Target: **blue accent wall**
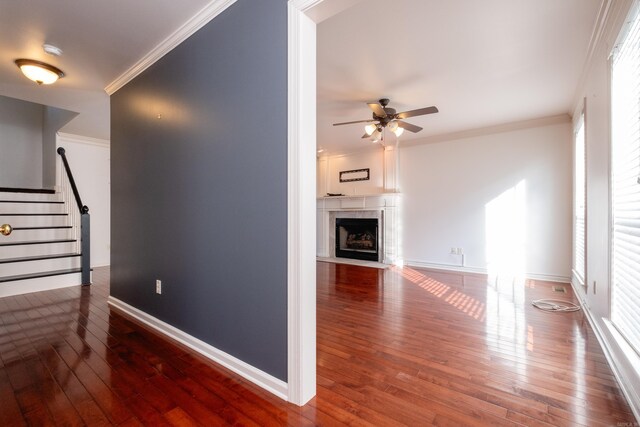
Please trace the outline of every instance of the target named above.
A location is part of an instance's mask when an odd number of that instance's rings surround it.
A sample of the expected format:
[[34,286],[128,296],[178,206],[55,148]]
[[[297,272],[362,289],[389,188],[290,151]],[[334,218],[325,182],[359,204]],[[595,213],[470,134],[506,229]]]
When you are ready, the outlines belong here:
[[[164,321],[283,381],[287,380],[287,4],[285,0],[239,0],[111,97],[111,178],[112,182],[111,295]],[[155,294],[155,279],[162,280],[162,295]]]

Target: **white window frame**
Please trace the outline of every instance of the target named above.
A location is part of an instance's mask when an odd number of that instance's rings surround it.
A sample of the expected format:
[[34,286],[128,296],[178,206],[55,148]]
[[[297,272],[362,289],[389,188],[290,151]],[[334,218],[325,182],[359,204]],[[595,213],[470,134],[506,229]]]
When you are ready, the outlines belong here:
[[[622,108],[617,104],[619,96],[616,87],[623,87],[622,96],[637,91],[629,99],[637,99],[640,92],[640,75],[636,75],[640,67],[640,53],[636,53],[636,62],[630,68],[635,67],[636,72],[633,76],[634,87],[631,81],[616,82],[618,55],[625,52],[625,44],[630,37],[640,43],[640,17],[637,12],[637,1],[636,7],[621,32],[612,55],[611,66],[611,154],[610,257],[610,293],[609,320],[636,355],[640,355],[640,330],[638,330],[640,307],[640,298],[632,295],[640,295],[640,282],[631,276],[640,277],[640,254],[640,243],[634,235],[640,231],[640,225],[628,214],[616,216],[616,211],[629,212],[621,208],[631,208],[631,212],[637,212],[632,203],[617,205],[617,200],[640,200],[634,192],[638,191],[636,185],[640,188],[640,137],[632,138],[628,135],[622,137],[618,114],[624,114],[631,110],[629,117],[638,117],[640,110],[640,101],[637,106],[633,101]],[[635,129],[640,136],[640,120],[626,122],[631,124],[630,129]],[[622,145],[628,144],[631,151],[618,155],[620,140]],[[615,292],[621,292],[619,297]],[[637,178],[637,183],[632,182]]]
[[[573,237],[572,270],[573,276],[579,285],[586,287],[587,280],[587,180],[586,168],[587,164],[586,123],[585,111],[586,109],[586,100],[583,100],[583,106],[579,117],[574,126],[573,141],[574,165],[573,182],[574,186],[573,199]],[[582,236],[582,260],[578,260],[580,233]],[[579,226],[579,219],[582,219],[582,227]],[[581,193],[583,198],[578,198]],[[581,165],[581,171],[578,170]]]

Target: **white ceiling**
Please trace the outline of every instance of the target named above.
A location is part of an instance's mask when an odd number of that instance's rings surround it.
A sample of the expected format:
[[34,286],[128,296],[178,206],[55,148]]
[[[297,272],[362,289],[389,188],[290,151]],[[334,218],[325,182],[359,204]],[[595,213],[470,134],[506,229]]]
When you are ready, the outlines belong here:
[[[61,130],[65,132],[109,140],[110,128],[109,96],[103,91],[105,87],[119,76],[205,6],[211,0],[111,0],[107,1],[79,0],[0,0],[0,95],[12,97],[74,111],[81,113]],[[40,87],[23,77],[13,61],[21,57],[45,61],[62,69],[67,75],[54,85]],[[42,43],[54,44],[65,51],[60,58],[43,53]]]
[[586,58],[589,44],[601,0],[393,0],[366,0],[318,24],[317,115],[318,144],[328,153],[347,152],[373,146],[361,138],[364,124],[333,127],[331,123],[371,118],[371,113],[365,102],[387,97],[391,99],[390,106],[402,111],[434,105],[440,109],[440,113],[406,120],[425,128],[418,134],[403,133],[401,142],[513,122],[571,113],[573,100]]
[[[325,17],[348,6],[346,10],[318,24],[318,144],[330,153],[353,151],[368,145],[359,138],[364,133],[361,125],[333,127],[331,123],[370,118],[370,113],[364,102],[390,97],[392,106],[401,111],[433,105],[439,106],[441,113],[407,120],[426,129],[415,135],[403,134],[402,141],[517,121],[568,113],[586,57],[588,44],[601,0],[358,0],[343,0],[338,7],[317,8],[317,13]],[[109,139],[109,98],[103,89],[208,4],[211,0],[121,0],[99,1],[73,0],[0,0],[0,94],[78,112],[79,116],[63,128],[64,132],[104,139]],[[20,57],[43,60],[61,68],[67,76],[54,85],[39,87],[22,76],[13,61]],[[63,48],[63,57],[45,55],[41,47],[44,42]]]

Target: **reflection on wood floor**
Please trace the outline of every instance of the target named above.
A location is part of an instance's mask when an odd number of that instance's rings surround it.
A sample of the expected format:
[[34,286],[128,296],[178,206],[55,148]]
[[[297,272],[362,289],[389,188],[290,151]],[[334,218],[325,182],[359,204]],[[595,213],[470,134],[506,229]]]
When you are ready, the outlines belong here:
[[[531,306],[532,299],[557,297],[549,283],[537,281],[495,280],[482,276],[438,272],[408,268],[381,270],[350,265],[318,263],[318,395],[302,409],[275,398],[225,369],[212,364],[123,318],[108,308],[109,268],[95,269],[93,287],[76,287],[0,299],[0,426],[27,425],[179,425],[380,425],[551,425],[556,426],[633,425],[634,420],[589,325],[581,312],[557,314],[541,312]],[[573,299],[570,286],[563,298]]]

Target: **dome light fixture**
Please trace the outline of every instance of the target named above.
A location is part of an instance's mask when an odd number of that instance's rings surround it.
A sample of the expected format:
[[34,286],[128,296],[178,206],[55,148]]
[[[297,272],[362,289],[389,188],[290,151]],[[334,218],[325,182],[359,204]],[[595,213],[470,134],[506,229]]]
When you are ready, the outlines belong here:
[[16,65],[20,68],[22,72],[25,76],[39,85],[46,84],[46,85],[54,83],[65,75],[63,71],[51,65],[40,61],[28,59],[21,59],[23,58],[14,60]]

